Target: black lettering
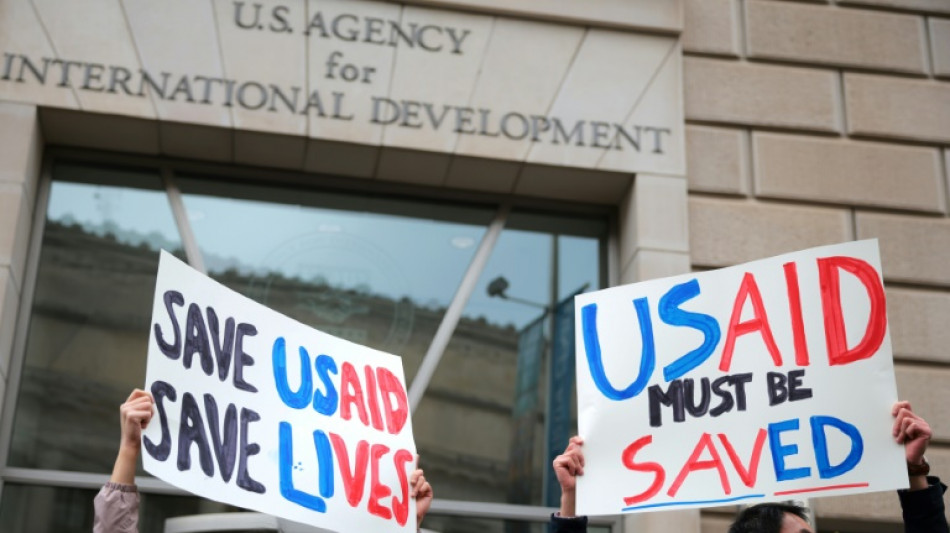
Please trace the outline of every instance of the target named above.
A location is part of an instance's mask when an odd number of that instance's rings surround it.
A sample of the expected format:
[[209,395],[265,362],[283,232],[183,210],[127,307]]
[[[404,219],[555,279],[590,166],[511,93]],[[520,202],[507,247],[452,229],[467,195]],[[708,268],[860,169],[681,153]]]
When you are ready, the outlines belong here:
[[592,139],[591,146],[597,148],[609,148],[609,144],[602,144],[601,141],[606,140],[609,136],[609,123],[597,121],[592,121],[591,123]]
[[151,91],[155,93],[160,99],[165,99],[168,82],[170,74],[167,72],[161,72],[162,80],[161,87],[147,71],[139,69],[141,76],[139,90],[137,94],[139,97],[144,96],[146,84],[148,85]]
[[688,413],[694,417],[702,417],[707,413],[710,403],[710,383],[708,378],[704,377],[700,381],[701,399],[697,405],[695,402],[695,388],[694,379],[690,378],[684,379],[684,395],[686,399],[685,406]]
[[735,374],[731,378],[731,383],[735,386],[736,402],[738,411],[746,411],[746,403],[745,384],[751,382],[753,377],[752,373]]
[[277,112],[276,108],[277,100],[280,100],[287,109],[292,113],[296,112],[299,97],[300,89],[299,87],[292,87],[292,100],[276,85],[271,84],[270,86],[272,98],[268,110],[272,112]]
[[[309,114],[311,108],[316,108],[317,116],[325,118],[326,116],[318,89],[311,92],[306,105],[300,115],[305,115]],[[375,107],[374,112],[375,114]]]
[[[334,18],[331,24],[333,34],[338,38],[344,41],[352,42],[357,40],[359,32],[355,26],[358,25],[358,19],[356,16],[349,14],[341,14]],[[340,23],[343,19],[352,20],[354,26],[350,27],[348,32],[342,33],[341,34]]]
[[180,356],[181,352],[181,334],[180,327],[174,312],[173,305],[183,306],[184,300],[183,296],[180,292],[169,290],[163,296],[165,307],[172,324],[174,339],[173,343],[168,343],[164,338],[161,327],[158,323],[154,324],[154,329],[155,337],[159,347],[163,354],[173,360],[177,360]]
[[[252,110],[256,110],[262,108],[268,101],[266,88],[261,84],[257,82],[245,82],[238,87],[237,94],[237,98],[238,104],[247,109]],[[256,90],[258,94],[257,102],[249,104],[245,98],[245,93],[248,88],[252,88]]]
[[332,118],[340,120],[351,120],[355,117],[352,115],[342,115],[342,103],[346,93],[338,92],[333,92],[332,94],[334,102],[333,106],[334,110]]
[[769,403],[770,406],[778,405],[784,402],[788,399],[788,389],[786,384],[787,380],[786,376],[780,372],[769,372],[767,375],[767,379]]
[[576,135],[577,139],[574,144],[577,146],[585,146],[583,138],[583,132],[585,121],[577,121],[570,133],[566,132],[563,125],[557,117],[551,119],[554,126],[554,133],[552,141],[552,144],[560,144],[559,139],[559,135],[563,138],[565,144],[571,144],[572,138]]
[[421,27],[416,34],[419,45],[424,49],[431,52],[438,52],[443,48],[443,44],[433,45],[427,45],[425,41],[425,33],[427,32],[434,31],[441,35],[443,30],[439,27],[431,25],[426,25]]
[[463,30],[460,36],[457,34],[455,28],[447,28],[447,32],[453,44],[453,48],[452,53],[461,55],[461,49],[463,41],[466,39],[471,32],[470,30]]
[[42,70],[39,70],[30,60],[26,55],[20,55],[21,63],[19,75],[16,81],[21,83],[24,82],[24,71],[29,70],[40,84],[45,84],[46,76],[50,60],[49,58],[43,58],[43,65]]
[[168,418],[165,410],[164,399],[166,397],[171,401],[177,400],[177,393],[173,386],[163,381],[155,381],[150,388],[156,407],[158,413],[162,436],[159,444],[155,445],[153,441],[148,437],[144,437],[144,446],[148,454],[158,461],[163,462],[169,457],[171,449],[171,436],[168,423]]
[[237,330],[234,359],[235,364],[234,369],[234,377],[233,382],[235,387],[241,390],[258,393],[258,389],[244,380],[243,373],[244,367],[254,365],[254,359],[243,350],[243,342],[245,336],[249,337],[258,334],[256,327],[250,324],[242,323],[237,326]]
[[190,81],[187,76],[182,76],[172,93],[168,96],[168,100],[175,101],[179,93],[184,94],[185,100],[190,103],[194,103],[195,101],[192,93]]
[[280,23],[280,25],[275,27],[275,26],[272,22],[269,29],[274,32],[291,33],[293,32],[288,22],[285,17],[289,12],[289,7],[280,5],[282,6],[276,6],[272,11],[272,18],[276,21]]
[[127,85],[132,76],[131,72],[124,67],[110,66],[110,80],[107,92],[112,93],[116,93],[115,85],[119,85],[128,96],[133,94]]
[[442,111],[437,117],[434,111],[431,103],[425,103],[424,107],[430,120],[433,126],[433,129],[438,130],[447,115],[449,111],[449,106],[445,105],[442,106]]
[[208,425],[215,454],[222,479],[226,482],[230,480],[235,466],[237,453],[237,407],[233,404],[229,404],[226,410],[223,428],[220,427],[217,404],[212,394],[204,394],[204,402],[208,420]]
[[214,356],[217,363],[218,374],[219,380],[223,382],[227,377],[230,367],[234,344],[235,330],[235,322],[233,318],[229,317],[225,322],[223,340],[221,339],[219,321],[216,313],[213,308],[209,306],[206,310],[208,318],[208,324],[211,335],[211,342],[214,352]]
[[209,477],[213,475],[214,471],[211,453],[198,404],[190,393],[183,393],[182,414],[179,433],[177,467],[179,471],[189,470],[191,466],[190,448],[193,443],[197,445],[199,454],[199,463],[202,470]]
[[[363,42],[380,45],[387,44],[382,34],[382,31],[385,25],[385,21],[382,19],[371,17],[365,17],[366,29],[366,33],[364,37]],[[378,37],[380,40],[374,40],[374,37]]]
[[789,372],[788,377],[788,401],[797,401],[810,398],[813,396],[812,390],[809,388],[801,388],[803,378],[805,373],[805,369],[797,369]]
[[730,411],[735,405],[732,395],[728,390],[722,390],[723,385],[728,384],[732,384],[731,376],[721,376],[712,382],[712,392],[716,395],[722,398],[722,402],[717,406],[711,409],[708,413],[713,417],[717,417]]
[[681,422],[685,420],[685,406],[682,382],[679,380],[675,380],[670,383],[668,390],[664,393],[660,385],[653,385],[648,388],[649,402],[650,427],[662,427],[662,422],[661,409],[660,405],[672,406],[674,422]]
[[200,358],[200,362],[202,370],[206,375],[211,376],[214,370],[214,361],[211,352],[210,343],[207,332],[207,328],[200,309],[196,303],[189,304],[185,333],[185,339],[183,353],[183,363],[185,368],[191,368],[194,354],[197,353]]
[[250,456],[260,453],[260,446],[256,443],[248,443],[248,427],[251,422],[260,420],[259,414],[249,409],[242,408],[240,416],[241,421],[240,440],[240,457],[238,467],[237,485],[242,488],[248,491],[261,494],[265,493],[266,489],[263,484],[251,478],[248,469],[247,461]]
[[626,139],[629,144],[638,152],[640,151],[640,141],[642,128],[639,126],[633,126],[634,134],[628,131],[621,125],[615,123],[615,129],[616,131],[614,147],[617,151],[621,149],[621,138]]
[[255,11],[254,16],[254,20],[249,24],[242,22],[241,13],[243,9],[244,2],[238,2],[234,2],[235,9],[234,22],[239,28],[246,29],[252,29],[258,27],[260,23],[260,13],[263,5],[256,3],[253,5]]
[[95,86],[91,85],[95,82],[100,83],[102,75],[105,71],[105,67],[101,64],[89,63],[85,63],[83,82],[81,89],[97,92],[101,92],[106,88],[100,84]]
[[410,119],[419,119],[419,114],[421,106],[420,102],[401,100],[403,115],[403,119],[399,126],[414,128],[421,128],[423,125],[421,121],[410,123]]

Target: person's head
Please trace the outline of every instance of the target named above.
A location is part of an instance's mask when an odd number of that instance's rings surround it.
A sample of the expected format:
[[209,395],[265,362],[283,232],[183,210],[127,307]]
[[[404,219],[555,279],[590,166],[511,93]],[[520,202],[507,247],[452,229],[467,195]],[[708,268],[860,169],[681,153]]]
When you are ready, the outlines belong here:
[[729,533],[814,533],[807,521],[807,516],[803,507],[796,505],[777,503],[766,503],[749,507],[741,512],[729,530]]

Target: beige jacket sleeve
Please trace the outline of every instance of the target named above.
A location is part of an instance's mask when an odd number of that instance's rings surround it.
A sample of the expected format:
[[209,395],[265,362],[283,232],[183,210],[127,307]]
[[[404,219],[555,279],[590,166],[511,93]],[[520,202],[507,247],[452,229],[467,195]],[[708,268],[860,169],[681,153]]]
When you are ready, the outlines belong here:
[[107,482],[101,489],[94,500],[94,508],[95,512],[93,529],[93,533],[138,533],[138,518],[139,496],[136,486],[111,482]]

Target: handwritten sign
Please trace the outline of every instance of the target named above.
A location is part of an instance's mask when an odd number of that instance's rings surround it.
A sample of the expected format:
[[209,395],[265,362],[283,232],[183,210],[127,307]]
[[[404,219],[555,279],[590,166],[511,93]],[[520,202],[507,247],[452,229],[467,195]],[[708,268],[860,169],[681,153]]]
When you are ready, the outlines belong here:
[[144,464],[147,472],[199,496],[336,531],[415,532],[415,501],[411,498],[408,480],[416,458],[401,360],[397,357],[321,333],[254,302],[201,275],[166,252],[161,253],[149,344],[146,386],[155,399],[156,415],[143,434]]
[[577,513],[594,515],[839,495],[907,487],[903,450],[892,438],[890,408],[897,399],[877,241],[862,241],[808,250],[718,270],[644,282],[577,296],[576,311],[579,433],[585,440],[585,473],[577,483]]

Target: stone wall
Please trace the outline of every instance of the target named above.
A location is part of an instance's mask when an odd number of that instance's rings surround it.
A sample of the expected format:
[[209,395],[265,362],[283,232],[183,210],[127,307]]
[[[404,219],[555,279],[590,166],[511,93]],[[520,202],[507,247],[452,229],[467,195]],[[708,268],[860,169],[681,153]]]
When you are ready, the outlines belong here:
[[[844,0],[818,1],[738,0],[686,0],[683,38],[688,171],[689,250],[693,269],[720,267],[813,246],[855,239],[880,238],[899,393],[934,425],[935,437],[930,455],[937,472],[950,478],[950,352],[950,220],[948,216],[948,167],[950,163],[950,0]],[[882,494],[812,500],[820,523],[849,530],[862,520],[900,521],[896,495]],[[732,514],[730,510],[703,512],[702,532],[725,532]]]

